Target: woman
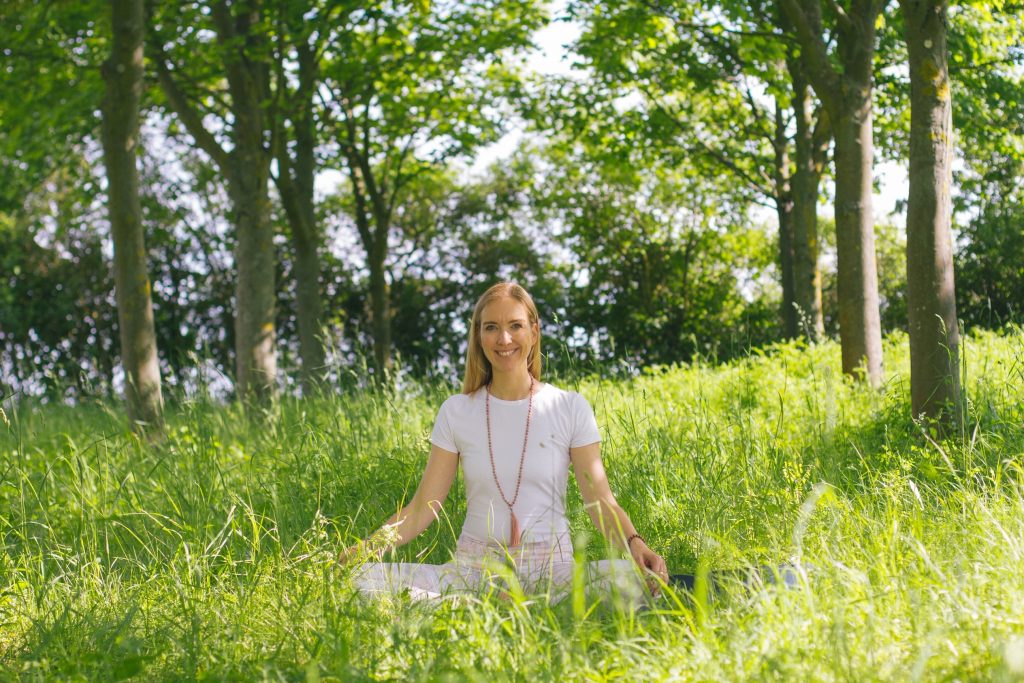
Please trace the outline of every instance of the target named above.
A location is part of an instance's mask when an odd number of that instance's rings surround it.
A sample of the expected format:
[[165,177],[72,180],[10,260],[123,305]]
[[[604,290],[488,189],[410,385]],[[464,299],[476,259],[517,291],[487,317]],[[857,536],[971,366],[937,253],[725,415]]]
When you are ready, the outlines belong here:
[[[388,547],[402,546],[423,532],[436,519],[461,463],[466,484],[467,514],[452,562],[442,565],[373,562],[360,567],[355,583],[362,592],[410,590],[415,597],[436,597],[449,590],[479,590],[495,575],[518,581],[528,592],[549,591],[557,599],[571,583],[574,562],[564,500],[570,463],[591,519],[605,537],[632,556],[630,560],[606,560],[586,563],[585,579],[592,587],[617,588],[635,599],[645,589],[644,574],[652,591],[668,579],[665,561],[647,545],[613,495],[600,458],[600,438],[593,412],[584,397],[541,382],[540,330],[538,312],[530,295],[520,285],[505,282],[493,286],[477,301],[471,321],[463,393],[450,397],[441,407],[431,435],[432,449],[419,485],[411,501],[385,523],[377,538],[389,537],[382,547],[371,548],[378,557]],[[341,553],[340,563],[364,556],[369,544],[362,541]]]

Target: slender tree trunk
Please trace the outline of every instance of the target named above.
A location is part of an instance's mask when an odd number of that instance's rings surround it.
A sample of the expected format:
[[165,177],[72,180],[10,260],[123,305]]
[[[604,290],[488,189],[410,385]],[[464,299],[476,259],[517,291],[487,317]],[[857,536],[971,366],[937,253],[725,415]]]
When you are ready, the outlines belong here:
[[302,366],[303,395],[310,396],[320,391],[326,379],[326,357],[323,339],[323,307],[320,287],[321,267],[319,256],[320,239],[316,221],[314,199],[315,151],[316,146],[312,102],[316,85],[316,67],[315,56],[307,44],[298,47],[299,77],[299,112],[293,123],[295,139],[295,155],[293,163],[284,144],[279,145],[277,185],[290,229],[291,242],[295,257],[294,272],[296,283],[296,310]]
[[795,294],[796,281],[795,277],[794,208],[790,180],[791,174],[788,137],[782,107],[776,102],[775,118],[774,153],[774,190],[779,228],[779,258],[782,293],[781,316],[784,336],[789,339],[796,338],[799,334],[799,322]]
[[911,93],[911,114],[909,188],[907,226],[907,293],[911,371],[912,415],[941,419],[957,419],[960,400],[958,348],[959,339],[952,254],[951,225],[952,140],[951,97],[947,58],[947,2],[943,0],[901,0],[909,58]]
[[880,386],[882,379],[882,346],[874,239],[871,172],[873,159],[872,120],[873,61],[875,47],[875,24],[882,5],[880,0],[851,0],[847,11],[840,10],[836,18],[838,34],[836,51],[842,68],[837,71],[833,66],[822,36],[819,0],[778,0],[793,25],[801,46],[801,57],[809,80],[825,106],[835,137],[836,198],[835,209],[838,267],[837,281],[843,371],[849,375],[862,376],[873,386]]
[[391,339],[390,291],[386,278],[385,268],[387,229],[382,230],[377,225],[377,237],[373,246],[368,252],[368,262],[370,273],[371,320],[374,338],[374,361],[379,380],[383,380],[392,368]]
[[299,197],[302,212],[305,217],[299,222],[290,221],[292,244],[295,256],[296,310],[302,366],[302,377],[303,395],[310,396],[321,391],[326,380],[326,358],[323,335],[323,306],[320,288],[321,266],[319,255],[319,238],[313,215],[313,197]]
[[[320,391],[326,379],[326,357],[324,348],[322,326],[322,301],[320,287],[319,235],[316,229],[311,172],[308,186],[289,177],[290,171],[287,167],[287,162],[279,157],[279,172],[277,183],[289,225],[291,242],[295,259],[293,271],[296,282],[296,313],[302,362],[302,383],[304,395],[311,396]],[[306,160],[306,151],[297,150],[296,167],[301,168]],[[308,160],[312,162],[313,150],[311,146],[308,151]]]
[[236,374],[236,394],[240,399],[265,397],[276,390],[275,260],[268,188],[271,153],[266,144],[267,122],[274,119],[263,111],[270,99],[269,74],[265,37],[259,30],[261,1],[251,0],[243,6],[218,0],[212,3],[211,12],[223,56],[225,73],[230,96],[232,149],[227,152],[205,126],[202,114],[190,102],[176,80],[177,68],[171,70],[161,44],[157,43],[157,75],[169,105],[196,141],[196,145],[210,156],[226,178],[236,236],[235,258],[237,275],[235,295],[234,337]]
[[815,138],[813,104],[809,86],[800,71],[799,64],[791,60],[790,65],[793,87],[793,105],[796,122],[795,145],[795,169],[792,182],[794,254],[794,296],[800,315],[800,325],[810,341],[819,341],[824,334],[820,269],[818,263],[817,206],[821,172],[815,154],[817,144]]
[[835,214],[837,242],[837,287],[840,329],[842,336],[842,357],[843,371],[848,374],[866,373],[866,378],[872,386],[880,386],[882,377],[882,354],[880,316],[874,241],[871,164],[873,156],[870,98],[863,106],[840,118],[836,127],[835,163],[836,167],[836,191]]
[[[229,190],[232,200],[236,233],[235,259],[237,272],[236,289],[235,339],[236,361],[236,392],[239,398],[253,397],[261,398],[274,393],[276,381],[276,339],[274,323],[275,263],[273,244],[273,229],[268,217],[269,201],[267,190],[268,175],[256,166],[249,166],[249,172],[239,171],[234,181],[229,183]],[[238,164],[265,164],[250,144],[246,145],[240,138],[237,142]]]
[[355,153],[353,145],[347,149],[347,160],[355,207],[356,226],[367,255],[367,265],[370,272],[370,313],[373,338],[373,362],[377,381],[382,382],[392,367],[390,340],[390,293],[386,278],[385,265],[387,254],[387,240],[390,226],[384,204],[372,176],[368,162]]
[[112,22],[112,55],[102,69],[106,84],[106,94],[103,106],[102,138],[108,179],[108,200],[114,247],[115,298],[117,303],[122,362],[126,376],[126,394],[129,418],[137,428],[144,425],[157,426],[161,425],[163,404],[158,356],[139,195],[136,152],[139,139],[139,120],[138,111],[143,82],[144,6],[142,0],[111,0]]
[[232,199],[236,233],[235,261],[237,270],[235,331],[236,335],[236,392],[240,398],[269,396],[276,390],[275,261],[268,189],[270,154],[265,142],[266,126],[263,99],[268,96],[268,67],[261,54],[264,50],[263,39],[253,27],[259,23],[259,3],[255,2],[236,14],[223,1],[214,4],[213,15],[219,28],[218,37],[224,46],[225,64],[234,120],[232,135],[234,146],[230,156],[229,192]]

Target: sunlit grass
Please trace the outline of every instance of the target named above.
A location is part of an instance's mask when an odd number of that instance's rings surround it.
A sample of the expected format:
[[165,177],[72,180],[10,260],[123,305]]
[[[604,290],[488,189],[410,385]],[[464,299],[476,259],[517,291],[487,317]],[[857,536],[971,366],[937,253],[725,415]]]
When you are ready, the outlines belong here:
[[[656,369],[630,381],[590,379],[574,384],[594,405],[604,437],[603,452],[616,494],[650,542],[680,572],[801,560],[812,568],[804,589],[730,590],[706,606],[669,598],[641,613],[569,600],[559,603],[480,596],[423,605],[402,598],[365,602],[353,592],[347,572],[335,572],[332,557],[342,545],[375,529],[414,489],[425,458],[433,415],[449,388],[431,386],[401,395],[366,392],[315,401],[286,401],[257,413],[200,402],[185,403],[169,415],[166,441],[150,445],[128,434],[117,406],[5,408],[11,426],[0,424],[0,674],[28,679],[150,679],[679,680],[1022,680],[1024,669],[1024,334],[972,335],[965,349],[970,418],[958,435],[940,440],[909,419],[905,337],[886,343],[887,386],[877,393],[840,376],[838,346],[788,344],[728,365]],[[460,481],[445,507],[445,517],[394,558],[442,563],[453,549],[464,509]],[[604,555],[571,484],[570,524],[593,558]]]

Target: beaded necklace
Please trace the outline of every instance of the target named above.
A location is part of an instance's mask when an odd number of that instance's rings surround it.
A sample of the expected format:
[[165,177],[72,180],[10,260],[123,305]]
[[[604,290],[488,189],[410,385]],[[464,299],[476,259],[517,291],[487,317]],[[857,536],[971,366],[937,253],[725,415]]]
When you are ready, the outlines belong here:
[[490,384],[486,385],[487,392],[485,400],[485,408],[488,448],[493,477],[501,498],[509,509],[511,519],[509,547],[520,546],[521,540],[519,522],[513,508],[520,492],[521,485],[528,440],[529,429],[532,413],[532,404],[535,381],[531,375],[530,381],[528,409],[522,449],[514,494],[510,502],[506,496],[497,475],[492,443],[489,401],[491,395]]

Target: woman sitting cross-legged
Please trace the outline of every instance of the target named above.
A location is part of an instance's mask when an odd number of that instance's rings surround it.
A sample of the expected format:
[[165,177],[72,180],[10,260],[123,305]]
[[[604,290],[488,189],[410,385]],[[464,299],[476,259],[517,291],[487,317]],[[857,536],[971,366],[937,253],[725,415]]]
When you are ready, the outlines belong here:
[[[387,538],[384,544],[360,542],[343,551],[338,560],[343,564],[397,546],[410,542],[434,522],[461,465],[464,474],[467,503],[465,522],[452,560],[442,565],[370,562],[355,569],[355,584],[362,593],[410,591],[413,597],[437,597],[449,591],[479,591],[495,581],[509,583],[513,577],[527,593],[546,593],[556,600],[564,596],[572,583],[575,564],[565,504],[570,465],[591,518],[606,539],[629,553],[632,559],[590,561],[583,566],[583,579],[588,590],[620,594],[627,602],[639,603],[670,580],[664,559],[649,548],[613,495],[600,456],[600,435],[592,409],[581,395],[541,382],[541,336],[537,309],[530,295],[518,284],[504,282],[491,287],[477,302],[472,317],[462,393],[449,397],[439,409],[430,439],[432,446],[422,478],[412,500],[388,520],[376,538]],[[693,587],[692,576],[678,575],[671,578],[683,588]]]

